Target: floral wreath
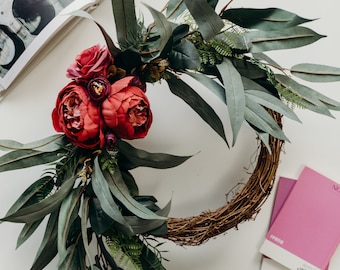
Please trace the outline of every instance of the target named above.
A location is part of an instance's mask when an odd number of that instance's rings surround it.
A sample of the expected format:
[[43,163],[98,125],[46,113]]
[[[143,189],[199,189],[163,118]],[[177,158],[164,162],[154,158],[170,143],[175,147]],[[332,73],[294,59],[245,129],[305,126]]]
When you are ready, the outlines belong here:
[[[59,92],[52,114],[52,122],[57,134],[25,145],[11,140],[0,140],[0,149],[9,152],[0,157],[0,172],[48,164],[48,170],[25,190],[1,220],[25,224],[18,239],[18,247],[27,240],[44,219],[48,219],[42,242],[30,269],[44,269],[57,254],[59,258],[58,269],[164,269],[162,252],[158,248],[162,243],[157,239],[165,238],[182,245],[199,245],[247,220],[254,218],[269,195],[273,185],[283,143],[288,140],[282,129],[282,116],[299,121],[292,108],[298,106],[326,115],[331,115],[330,110],[340,110],[340,103],[294,80],[292,76],[309,81],[339,81],[339,71],[335,67],[313,64],[299,64],[289,69],[283,68],[263,52],[273,50],[289,49],[308,45],[323,37],[310,29],[300,25],[311,21],[279,8],[256,9],[248,8],[229,8],[230,1],[216,14],[218,1],[196,0],[170,1],[161,12],[147,6],[155,21],[146,27],[141,19],[136,18],[134,1],[112,0],[118,43],[117,47],[101,25],[95,22],[103,34],[106,45],[97,44],[81,52],[67,69],[66,75],[71,81]],[[182,74],[188,75],[214,93],[226,105],[232,130],[234,144],[241,126],[245,123],[256,133],[260,142],[256,166],[248,181],[229,203],[214,211],[206,211],[197,216],[182,218],[169,217],[170,202],[163,208],[158,207],[155,196],[141,195],[131,170],[141,166],[163,169],[178,166],[191,157],[160,153],[151,153],[133,146],[129,141],[147,136],[153,117],[146,91],[150,84],[163,81],[167,83],[171,92],[183,100],[230,146],[224,131],[224,125],[212,107],[182,78]],[[86,12],[74,12],[73,15],[93,19]],[[94,241],[98,250],[94,253],[89,245]]]

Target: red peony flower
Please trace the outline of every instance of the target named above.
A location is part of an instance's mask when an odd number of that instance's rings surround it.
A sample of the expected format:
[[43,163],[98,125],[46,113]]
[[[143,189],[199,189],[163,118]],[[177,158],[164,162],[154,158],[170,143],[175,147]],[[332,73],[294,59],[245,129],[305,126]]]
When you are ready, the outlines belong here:
[[104,100],[101,106],[102,110],[103,119],[106,125],[115,132],[118,137],[125,139],[131,139],[142,138],[146,136],[152,122],[152,114],[150,109],[149,102],[143,90],[133,85],[133,77],[125,77],[112,85],[111,92],[106,100]]
[[91,47],[78,54],[74,62],[68,67],[66,76],[73,79],[78,82],[87,81],[96,77],[102,77],[106,78],[108,73],[108,69],[110,65],[112,65],[114,60],[107,47],[103,46],[102,48],[99,44]]
[[105,140],[102,130],[102,121],[100,115],[100,108],[90,101],[86,93],[86,89],[82,86],[74,82],[71,82],[60,91],[56,102],[56,106],[52,113],[53,126],[57,132],[64,132],[71,142],[76,145],[86,149],[94,148],[98,146],[103,147]]

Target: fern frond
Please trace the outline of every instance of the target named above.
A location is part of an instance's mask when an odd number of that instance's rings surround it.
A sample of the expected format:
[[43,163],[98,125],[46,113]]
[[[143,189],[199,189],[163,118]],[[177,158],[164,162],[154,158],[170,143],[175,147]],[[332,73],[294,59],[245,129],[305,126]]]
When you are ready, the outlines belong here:
[[282,100],[292,109],[299,108],[304,109],[305,107],[305,105],[303,103],[303,97],[299,95],[290,88],[288,87],[284,87],[278,84],[276,87],[277,90]]
[[139,240],[137,236],[128,236],[120,234],[118,235],[113,235],[107,236],[106,241],[109,248],[109,252],[114,259],[118,266],[124,269],[135,270],[143,270],[142,263],[141,265],[140,257],[142,253],[143,245]]
[[231,48],[228,44],[221,40],[216,39],[212,39],[210,42],[211,47],[216,51],[217,55],[222,56],[228,57],[233,55],[231,54],[233,53]]

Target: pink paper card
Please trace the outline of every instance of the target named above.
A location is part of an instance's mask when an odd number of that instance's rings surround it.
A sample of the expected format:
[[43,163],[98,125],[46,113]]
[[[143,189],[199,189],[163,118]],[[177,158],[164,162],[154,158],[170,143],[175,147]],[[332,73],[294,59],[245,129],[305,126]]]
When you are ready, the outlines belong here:
[[301,270],[325,270],[340,240],[340,215],[333,211],[340,207],[340,185],[326,177],[307,167],[305,167],[294,187],[291,191],[269,230],[265,240],[260,251],[265,255],[275,260],[290,269]]
[[294,186],[297,180],[295,179],[288,178],[284,177],[280,177],[278,181],[278,185],[276,191],[273,207],[270,222],[269,227],[271,227],[278,214],[279,213],[287,198]]

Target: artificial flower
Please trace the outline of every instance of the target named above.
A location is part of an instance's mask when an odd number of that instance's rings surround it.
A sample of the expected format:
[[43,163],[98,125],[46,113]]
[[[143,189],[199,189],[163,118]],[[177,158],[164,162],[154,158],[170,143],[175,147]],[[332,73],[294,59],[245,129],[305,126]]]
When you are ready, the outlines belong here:
[[83,148],[88,149],[104,145],[105,141],[102,129],[102,121],[100,115],[100,108],[94,103],[90,101],[86,92],[86,88],[74,82],[71,82],[60,91],[56,101],[56,105],[52,113],[53,126],[57,132],[64,132],[66,137],[74,144]]
[[142,138],[146,136],[151,125],[152,121],[152,113],[150,109],[149,101],[142,89],[135,85],[134,77],[128,76],[118,81],[111,86],[111,92],[106,100],[104,100],[101,106],[102,110],[103,119],[108,128],[112,129],[118,137],[125,139],[133,139]]
[[77,55],[75,61],[68,67],[66,77],[73,79],[78,82],[87,81],[96,77],[104,77],[106,78],[108,74],[108,70],[109,66],[113,64],[114,60],[110,52],[106,46],[102,46],[97,44],[83,51]]
[[109,81],[106,78],[102,77],[97,77],[91,80],[90,80],[87,86],[87,91],[89,96],[92,101],[97,102],[103,101],[108,95],[111,89],[111,85]]
[[111,132],[109,132],[105,134],[105,145],[107,150],[111,150],[115,149],[117,141],[117,138],[115,134]]

